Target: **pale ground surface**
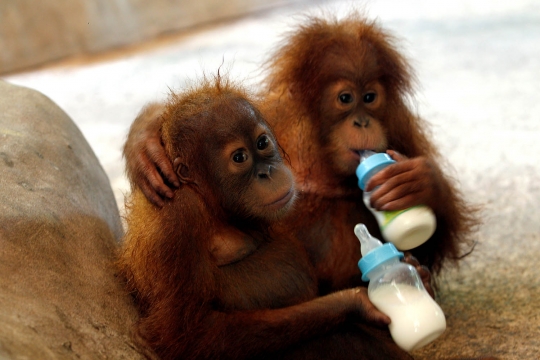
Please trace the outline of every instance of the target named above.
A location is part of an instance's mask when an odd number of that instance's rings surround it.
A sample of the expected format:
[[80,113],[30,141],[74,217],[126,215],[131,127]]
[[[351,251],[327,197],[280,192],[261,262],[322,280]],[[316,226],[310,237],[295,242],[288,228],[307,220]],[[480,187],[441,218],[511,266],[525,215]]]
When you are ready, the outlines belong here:
[[[460,0],[451,2],[381,0],[366,2],[369,16],[377,18],[403,39],[403,50],[411,58],[419,79],[418,112],[430,121],[435,139],[453,168],[465,194],[474,202],[484,205],[483,220],[475,252],[465,260],[460,270],[447,272],[441,281],[440,302],[447,315],[448,329],[441,339],[417,355],[427,359],[436,358],[445,352],[454,357],[497,355],[504,359],[540,359],[540,273],[537,258],[540,253],[540,61],[540,2],[534,0],[496,1],[474,1]],[[291,16],[301,11],[317,11],[318,6],[285,8],[198,30],[91,60],[66,62],[35,71],[8,76],[5,80],[37,89],[50,97],[73,118],[87,138],[108,174],[119,205],[123,204],[123,194],[128,188],[123,172],[121,148],[130,124],[145,102],[166,98],[169,88],[177,89],[204,72],[214,73],[223,60],[234,78],[244,79],[248,85],[260,79],[258,71],[264,57],[295,18]],[[340,12],[349,8],[345,2],[318,2]]]

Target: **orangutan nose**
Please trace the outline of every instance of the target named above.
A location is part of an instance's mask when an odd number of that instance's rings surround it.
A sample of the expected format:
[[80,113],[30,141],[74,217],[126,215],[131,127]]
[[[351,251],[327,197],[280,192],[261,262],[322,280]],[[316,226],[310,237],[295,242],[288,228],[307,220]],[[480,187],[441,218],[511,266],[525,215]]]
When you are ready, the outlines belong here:
[[266,165],[260,167],[258,172],[257,175],[260,179],[267,179],[271,177],[271,174],[273,166],[271,165],[266,166]]
[[363,127],[367,128],[369,125],[370,121],[369,117],[364,117],[354,120],[354,126]]

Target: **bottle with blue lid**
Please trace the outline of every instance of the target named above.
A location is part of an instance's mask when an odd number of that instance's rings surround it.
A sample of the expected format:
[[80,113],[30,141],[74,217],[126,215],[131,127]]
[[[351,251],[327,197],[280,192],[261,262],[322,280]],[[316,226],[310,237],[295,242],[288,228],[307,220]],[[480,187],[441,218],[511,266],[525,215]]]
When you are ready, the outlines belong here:
[[408,250],[419,246],[429,239],[435,231],[436,227],[436,219],[434,213],[429,207],[422,205],[396,211],[377,211],[370,206],[371,192],[364,192],[365,188],[370,179],[381,170],[395,162],[387,153],[377,153],[367,150],[360,151],[360,163],[356,170],[356,174],[358,178],[358,186],[364,191],[363,200],[365,205],[374,215],[379,225],[382,234],[385,240],[394,244],[397,249],[402,250]]
[[446,321],[443,311],[426,290],[416,269],[411,265],[400,261],[403,257],[403,253],[398,251],[392,243],[383,244],[377,239],[371,236],[364,224],[357,224],[354,231],[360,241],[362,257],[358,264],[362,274],[362,280],[369,281],[368,290],[368,296],[373,304],[382,312],[391,318],[389,329],[392,337],[398,346],[407,351],[412,351],[420,348],[430,343],[440,336],[446,330]]

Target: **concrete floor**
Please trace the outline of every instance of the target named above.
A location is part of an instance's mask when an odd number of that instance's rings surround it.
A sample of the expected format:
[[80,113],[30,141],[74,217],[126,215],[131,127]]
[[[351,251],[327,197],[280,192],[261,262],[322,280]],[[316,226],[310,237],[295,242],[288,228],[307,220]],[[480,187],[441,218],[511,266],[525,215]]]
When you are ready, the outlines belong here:
[[[478,244],[473,254],[464,260],[461,268],[448,270],[440,280],[440,303],[447,316],[448,329],[442,338],[416,354],[419,358],[430,359],[445,357],[459,358],[494,354],[503,359],[540,359],[540,272],[537,259],[540,254],[540,39],[540,3],[534,0],[494,1],[460,0],[449,2],[376,0],[353,4],[365,4],[368,15],[379,20],[403,39],[403,51],[411,58],[419,79],[417,104],[420,114],[432,124],[433,135],[446,157],[464,192],[471,201],[483,206],[483,224],[478,233]],[[121,147],[130,124],[145,102],[166,97],[169,88],[178,88],[204,71],[214,72],[224,60],[232,76],[253,84],[260,78],[259,66],[269,50],[296,19],[293,14],[320,9],[316,6],[283,8],[161,39],[154,42],[100,56],[66,61],[37,70],[4,77],[7,81],[37,89],[50,97],[71,116],[84,133],[108,174],[119,205],[123,205],[123,194],[127,189],[121,156]],[[322,8],[344,13],[351,5],[347,2],[325,1]]]

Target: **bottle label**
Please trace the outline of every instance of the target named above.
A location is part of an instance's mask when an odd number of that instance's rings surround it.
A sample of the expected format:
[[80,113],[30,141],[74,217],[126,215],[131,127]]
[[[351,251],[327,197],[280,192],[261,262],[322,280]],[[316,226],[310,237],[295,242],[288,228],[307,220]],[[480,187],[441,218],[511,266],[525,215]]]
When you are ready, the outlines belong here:
[[391,211],[386,211],[378,212],[382,215],[381,218],[380,227],[383,229],[389,225],[395,218],[401,214],[406,212],[418,206],[413,207],[401,210]]
[[363,199],[364,203],[369,210],[373,213],[376,218],[378,223],[381,230],[383,230],[396,218],[400,215],[412,209],[424,207],[424,205],[417,205],[406,209],[393,211],[378,211],[370,206],[370,197],[372,192],[364,192]]

